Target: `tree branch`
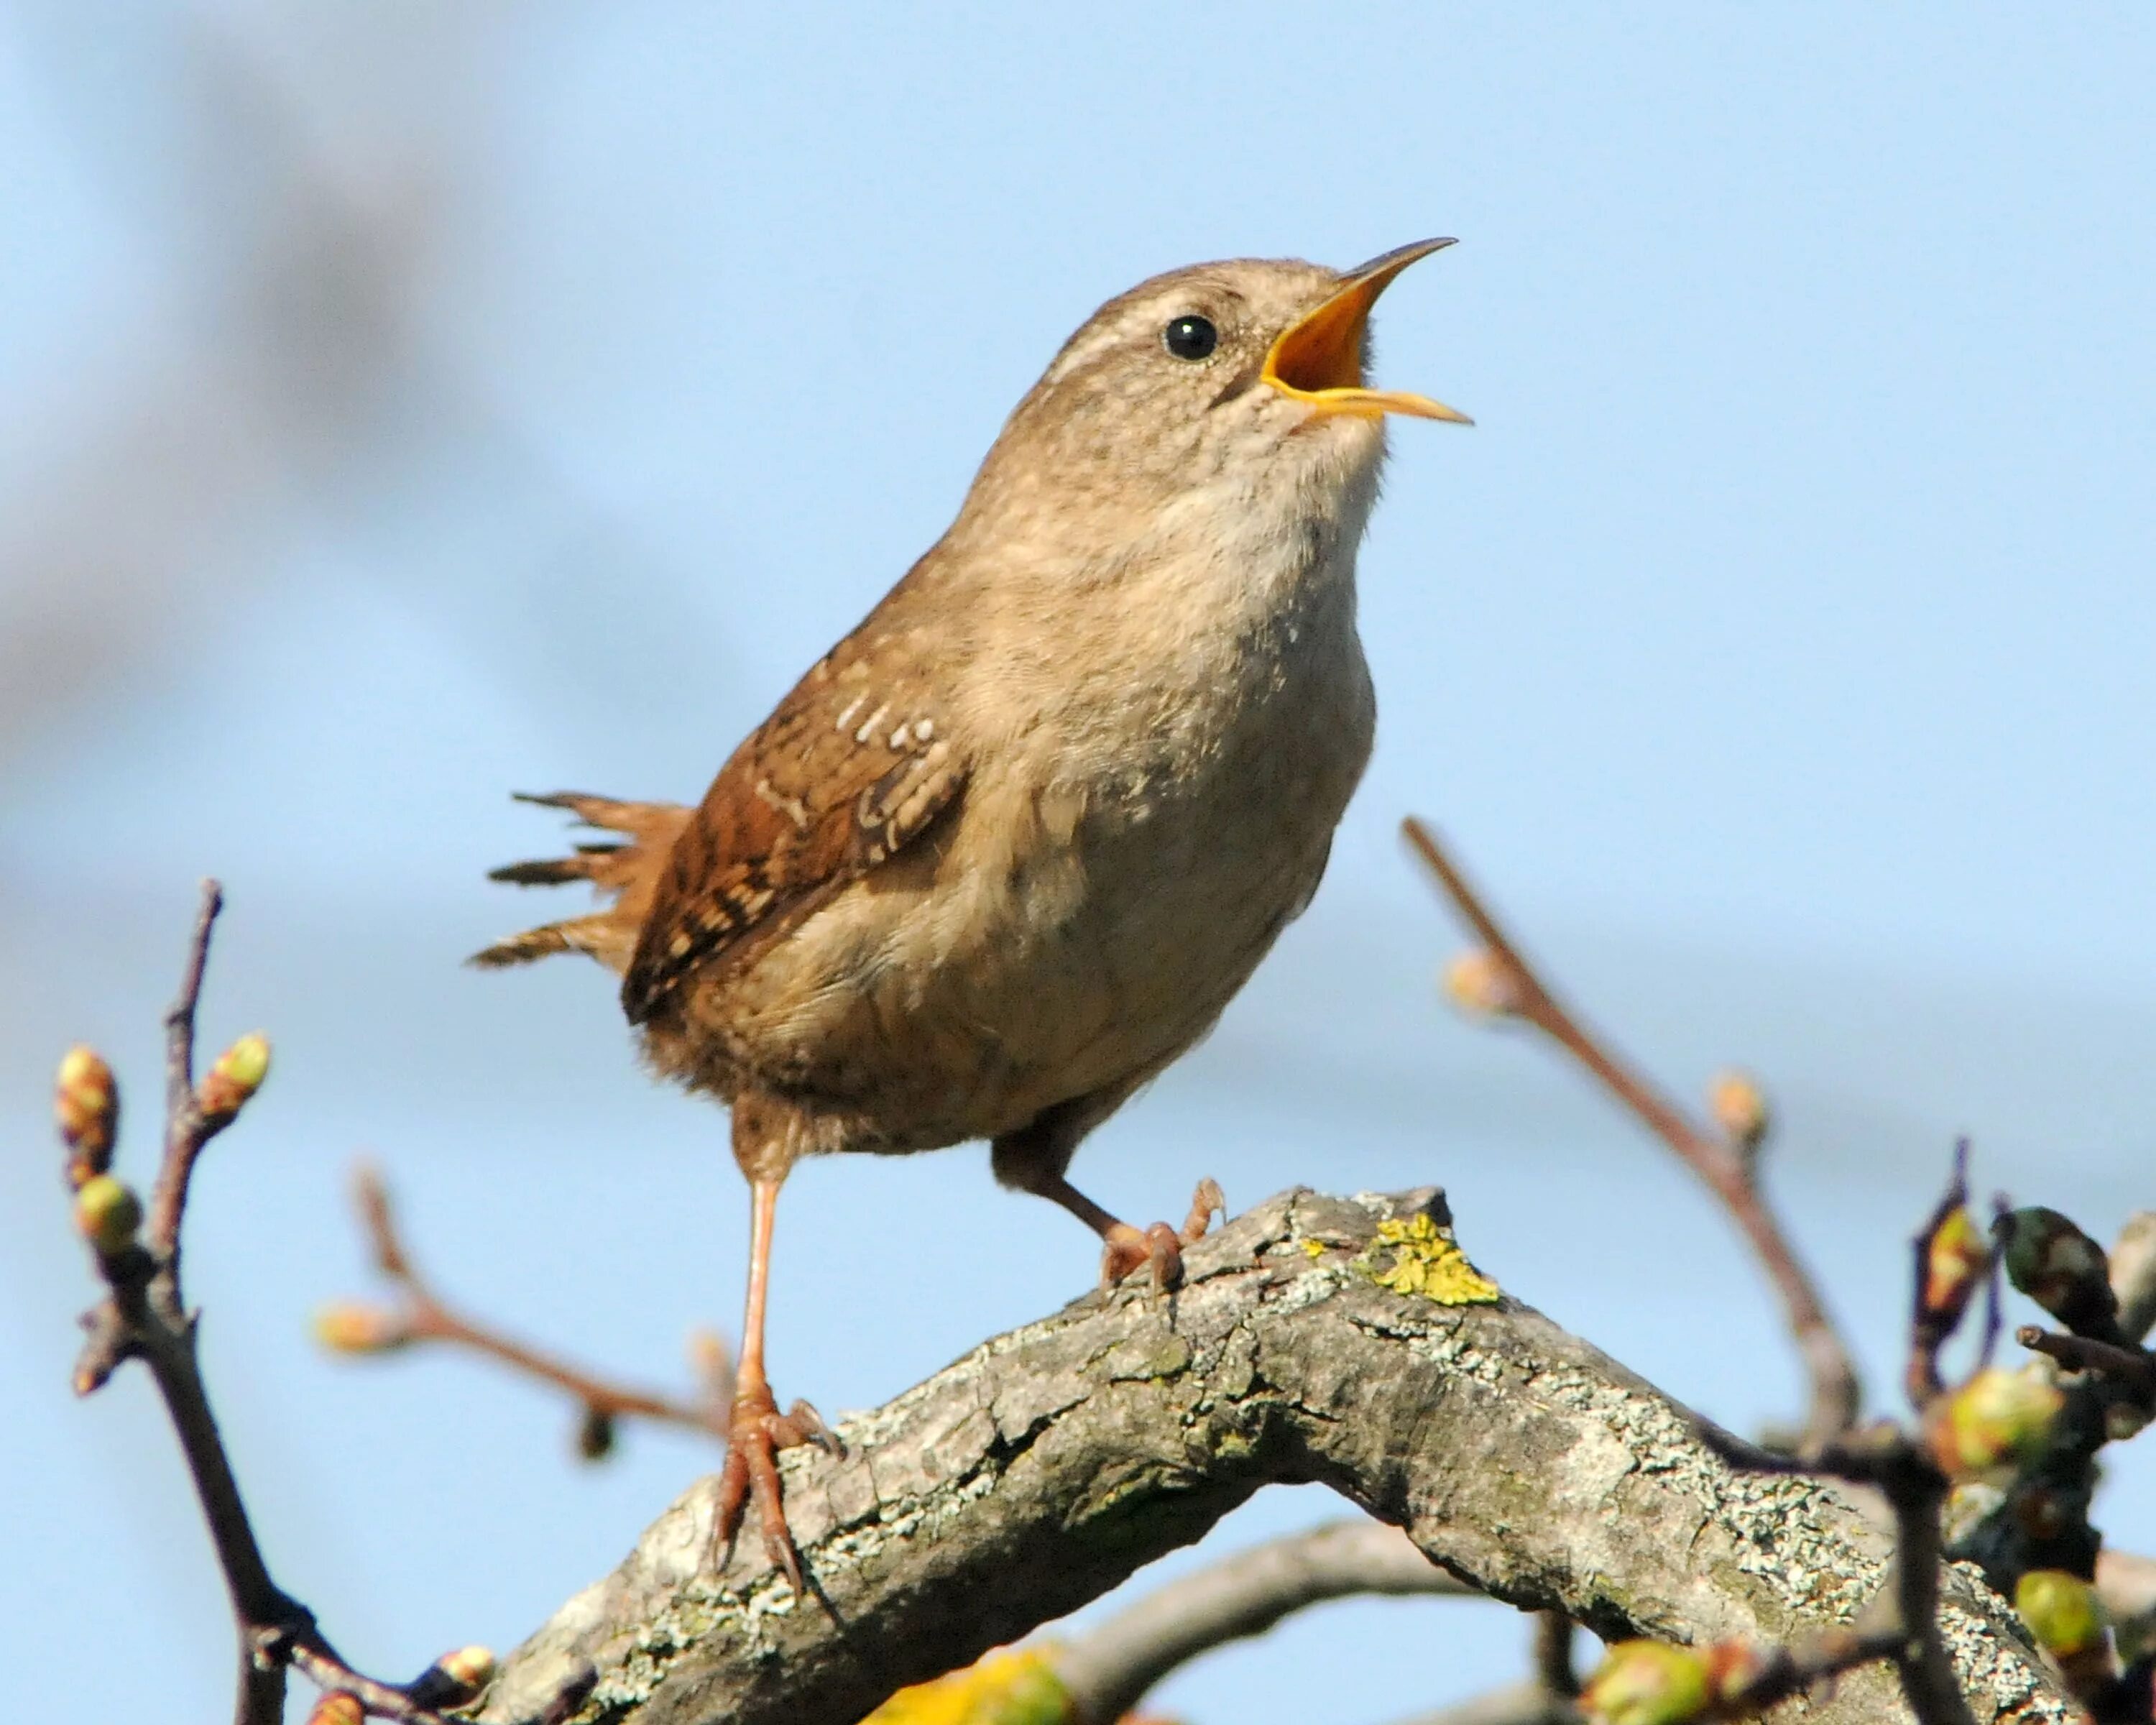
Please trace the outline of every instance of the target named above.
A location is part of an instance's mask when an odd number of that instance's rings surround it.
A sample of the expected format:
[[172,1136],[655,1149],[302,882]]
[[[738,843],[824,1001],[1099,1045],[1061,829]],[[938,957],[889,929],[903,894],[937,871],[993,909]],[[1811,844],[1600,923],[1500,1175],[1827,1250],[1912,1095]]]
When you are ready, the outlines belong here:
[[1812,1384],[1803,1441],[1814,1445],[1825,1441],[1855,1423],[1861,1390],[1852,1356],[1830,1317],[1810,1276],[1756,1183],[1751,1157],[1744,1147],[1703,1129],[1616,1054],[1611,1045],[1560,1001],[1497,922],[1426,824],[1411,817],[1403,824],[1404,834],[1497,969],[1493,1009],[1526,1022],[1563,1049],[1692,1169],[1719,1200],[1742,1230],[1777,1292]]
[[[615,1725],[850,1725],[896,1687],[937,1676],[1093,1599],[1143,1563],[1196,1538],[1266,1482],[1317,1481],[1406,1531],[1421,1552],[1477,1589],[1527,1609],[1559,1609],[1602,1635],[1786,1642],[1850,1623],[1888,1579],[1891,1542],[1830,1487],[1809,1477],[1761,1475],[1725,1458],[1750,1452],[1530,1309],[1512,1302],[1455,1307],[1379,1286],[1369,1257],[1381,1219],[1442,1209],[1435,1194],[1347,1202],[1298,1191],[1270,1200],[1188,1251],[1184,1289],[1166,1301],[1139,1289],[1086,1296],[1053,1317],[993,1340],[883,1409],[845,1420],[847,1461],[789,1451],[783,1462],[792,1522],[812,1591],[797,1600],[752,1541],[741,1541],[721,1575],[706,1574],[713,1486],[691,1487],[614,1574],[584,1591],[508,1661],[483,1717],[513,1719],[579,1659],[599,1669],[588,1717]],[[2027,1645],[2008,1608],[1961,1571],[1940,1575],[1943,1640],[1975,1717],[2066,1722],[2073,1705]],[[1827,1725],[1902,1717],[1891,1672],[1856,1670],[1807,1716]]]
[[1195,1656],[1232,1640],[1260,1635],[1288,1615],[1317,1603],[1358,1594],[1473,1595],[1476,1590],[1433,1563],[1399,1529],[1368,1520],[1337,1522],[1240,1552],[1193,1574],[1165,1584],[1062,1650],[1055,1667],[1072,1701],[1072,1717],[1086,1725],[1106,1725],[1123,1717],[1163,1676]]
[[439,1343],[469,1349],[568,1394],[581,1411],[578,1446],[587,1460],[597,1460],[611,1450],[614,1421],[633,1416],[685,1427],[725,1442],[733,1394],[733,1370],[730,1353],[715,1333],[700,1330],[691,1337],[691,1350],[704,1393],[696,1403],[608,1381],[533,1348],[460,1312],[444,1301],[413,1262],[396,1227],[390,1197],[377,1170],[363,1163],[354,1170],[354,1198],[376,1267],[398,1290],[401,1300],[388,1311],[350,1302],[330,1306],[316,1316],[316,1337],[333,1352],[377,1355],[418,1343]]
[[[140,1359],[152,1376],[178,1440],[226,1585],[234,1619],[238,1658],[235,1725],[279,1725],[284,1716],[286,1671],[294,1665],[366,1713],[416,1725],[450,1725],[438,1709],[475,1700],[481,1683],[449,1668],[451,1660],[478,1660],[459,1669],[491,1674],[492,1657],[478,1648],[435,1662],[408,1685],[382,1684],[346,1664],[318,1628],[310,1610],[276,1585],[260,1549],[216,1422],[198,1359],[198,1315],[186,1310],[180,1281],[181,1235],[192,1169],[205,1144],[237,1116],[267,1072],[268,1045],[259,1037],[242,1037],[198,1082],[194,1074],[196,1022],[212,931],[222,901],[218,883],[205,880],[178,994],[167,1014],[165,1141],[143,1238],[144,1210],[132,1192],[110,1173],[119,1102],[109,1066],[88,1050],[74,1050],[61,1064],[56,1111],[75,1198],[75,1218],[109,1293],[84,1319],[89,1335],[74,1377],[79,1394],[95,1391],[126,1359]],[[560,1683],[530,1710],[542,1717],[570,1690]]]

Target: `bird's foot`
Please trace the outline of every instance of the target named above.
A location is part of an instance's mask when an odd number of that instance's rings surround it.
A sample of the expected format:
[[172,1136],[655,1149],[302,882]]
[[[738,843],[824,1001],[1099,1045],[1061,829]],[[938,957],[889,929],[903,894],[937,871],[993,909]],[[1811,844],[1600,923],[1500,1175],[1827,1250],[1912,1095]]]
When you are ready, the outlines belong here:
[[769,1384],[760,1377],[737,1386],[730,1415],[726,1454],[714,1516],[711,1548],[715,1565],[722,1563],[740,1529],[750,1497],[754,1497],[766,1554],[786,1575],[797,1597],[806,1592],[800,1563],[785,1516],[776,1455],[779,1450],[811,1443],[834,1455],[844,1456],[844,1446],[809,1403],[798,1399],[784,1414],[778,1412]]
[[1165,1223],[1156,1223],[1142,1230],[1127,1223],[1115,1223],[1104,1232],[1101,1286],[1111,1287],[1141,1268],[1151,1266],[1156,1289],[1163,1292],[1179,1286],[1182,1280],[1181,1248],[1204,1237],[1215,1213],[1225,1217],[1224,1197],[1217,1182],[1207,1177],[1196,1187],[1189,1214],[1179,1232]]

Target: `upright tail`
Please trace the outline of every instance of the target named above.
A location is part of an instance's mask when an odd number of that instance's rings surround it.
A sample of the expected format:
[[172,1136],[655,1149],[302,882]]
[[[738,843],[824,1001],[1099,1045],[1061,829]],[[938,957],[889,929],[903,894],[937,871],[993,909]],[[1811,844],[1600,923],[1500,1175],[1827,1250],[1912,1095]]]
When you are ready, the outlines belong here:
[[601,911],[536,927],[501,940],[473,955],[469,962],[482,968],[500,968],[527,963],[559,952],[584,952],[619,973],[627,967],[671,847],[691,811],[679,804],[627,802],[575,792],[539,795],[518,793],[518,800],[569,810],[588,827],[625,835],[621,840],[580,843],[570,857],[515,863],[490,871],[491,880],[521,886],[551,886],[586,880],[613,901]]

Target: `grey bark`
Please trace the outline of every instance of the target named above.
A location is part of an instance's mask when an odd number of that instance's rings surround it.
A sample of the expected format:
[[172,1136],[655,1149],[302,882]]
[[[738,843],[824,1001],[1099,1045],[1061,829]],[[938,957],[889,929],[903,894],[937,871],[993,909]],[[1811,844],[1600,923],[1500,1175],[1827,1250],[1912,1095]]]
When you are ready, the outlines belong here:
[[[535,1714],[567,1671],[588,1660],[600,1673],[581,1718],[617,1725],[852,1725],[896,1687],[939,1674],[1097,1597],[1147,1562],[1195,1539],[1265,1483],[1319,1481],[1409,1534],[1424,1553],[1477,1589],[1527,1609],[1558,1608],[1603,1635],[1785,1640],[1850,1620],[1883,1581],[1890,1543],[1826,1483],[1741,1471],[1724,1458],[1740,1446],[1586,1343],[1518,1302],[1453,1307],[1378,1286],[1369,1254],[1379,1220],[1443,1204],[1434,1192],[1341,1200],[1296,1189],[1268,1201],[1186,1254],[1187,1285],[1170,1299],[1134,1287],[1087,1296],[1050,1317],[993,1339],[883,1408],[844,1421],[847,1461],[797,1450],[785,1459],[789,1512],[814,1596],[794,1599],[750,1533],[718,1574],[705,1574],[713,1483],[693,1486],[653,1526],[619,1569],[572,1600],[509,1660],[483,1717],[502,1722]],[[2065,1722],[2078,1713],[2025,1640],[2010,1609],[1964,1567],[1945,1576],[1945,1635],[1976,1718]],[[1851,1675],[1830,1697],[1789,1704],[1835,1725],[1906,1718],[1892,1676],[1876,1669]]]
[[1469,1594],[1475,1591],[1427,1558],[1400,1530],[1359,1518],[1325,1526],[1253,1548],[1161,1587],[1064,1646],[1056,1669],[1069,1693],[1073,1717],[1083,1725],[1107,1725],[1130,1712],[1166,1674],[1199,1655],[1236,1640],[1260,1635],[1290,1614],[1321,1602],[1356,1595]]

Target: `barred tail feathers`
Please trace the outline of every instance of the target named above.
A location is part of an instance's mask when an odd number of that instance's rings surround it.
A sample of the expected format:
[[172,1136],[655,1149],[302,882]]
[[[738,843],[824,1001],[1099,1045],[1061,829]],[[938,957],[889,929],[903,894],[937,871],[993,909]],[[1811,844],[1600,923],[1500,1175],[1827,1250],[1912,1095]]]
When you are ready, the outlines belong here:
[[490,879],[516,886],[550,886],[585,881],[614,901],[610,907],[583,916],[547,924],[505,938],[474,954],[469,962],[481,968],[505,968],[565,952],[583,952],[618,972],[627,965],[669,852],[690,811],[678,804],[629,802],[566,791],[546,794],[518,793],[518,800],[569,811],[587,826],[624,835],[622,840],[579,843],[571,856],[514,863],[491,871]]

